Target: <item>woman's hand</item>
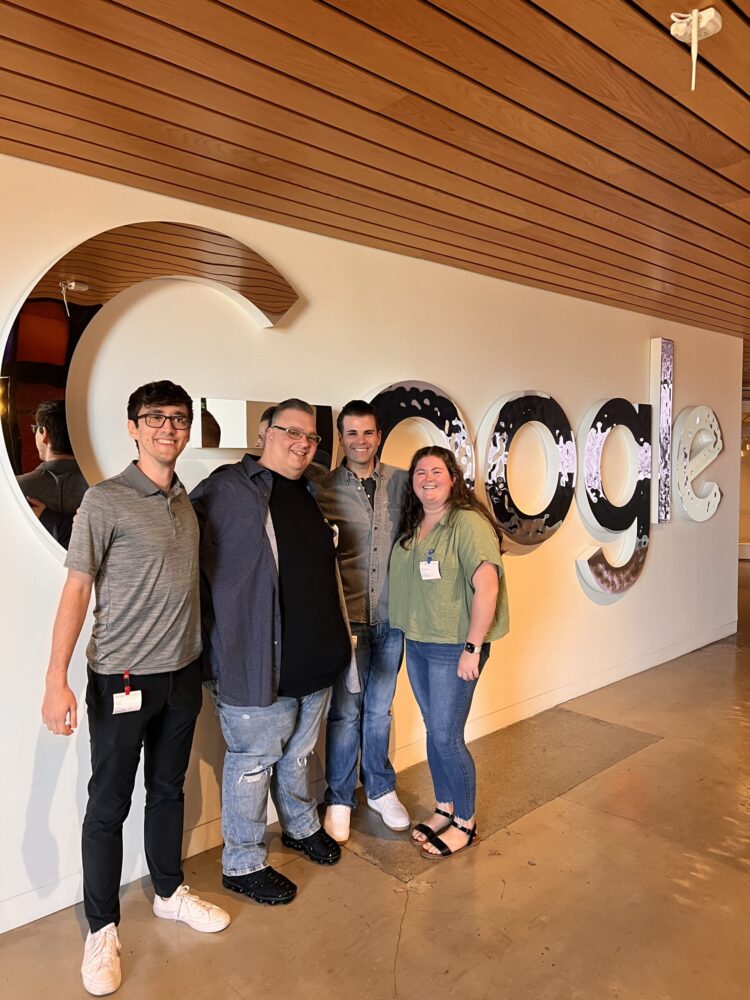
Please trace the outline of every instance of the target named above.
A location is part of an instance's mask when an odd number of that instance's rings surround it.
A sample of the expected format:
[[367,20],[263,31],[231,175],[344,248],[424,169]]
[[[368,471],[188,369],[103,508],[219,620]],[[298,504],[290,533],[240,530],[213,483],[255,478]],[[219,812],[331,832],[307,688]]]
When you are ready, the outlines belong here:
[[464,650],[461,654],[458,662],[457,673],[460,678],[465,681],[469,681],[476,680],[479,676],[479,664],[480,656],[478,651],[472,654]]

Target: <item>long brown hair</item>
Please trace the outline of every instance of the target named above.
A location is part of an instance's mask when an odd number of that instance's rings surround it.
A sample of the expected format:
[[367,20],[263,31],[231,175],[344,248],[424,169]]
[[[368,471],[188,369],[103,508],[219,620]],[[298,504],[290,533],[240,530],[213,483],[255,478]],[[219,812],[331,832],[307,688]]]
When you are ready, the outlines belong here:
[[399,528],[399,538],[402,548],[408,548],[424,516],[424,508],[414,492],[413,485],[413,477],[417,463],[424,457],[439,457],[444,463],[452,481],[451,491],[448,500],[451,512],[458,510],[473,510],[486,519],[497,536],[502,551],[503,536],[498,525],[467,485],[460,468],[452,452],[440,446],[428,446],[417,450],[411,461],[408,473],[408,483],[405,493]]

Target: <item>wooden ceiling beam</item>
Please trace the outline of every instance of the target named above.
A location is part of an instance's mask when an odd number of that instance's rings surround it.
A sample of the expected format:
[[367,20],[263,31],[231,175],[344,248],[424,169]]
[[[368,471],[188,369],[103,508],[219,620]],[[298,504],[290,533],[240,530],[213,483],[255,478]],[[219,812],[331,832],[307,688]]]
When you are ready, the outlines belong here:
[[[395,4],[382,0],[325,0],[331,6],[393,38],[406,48],[401,53],[404,69],[394,73],[393,45],[372,57],[369,46],[362,45],[370,71],[387,66],[389,79],[418,93],[423,80],[429,97],[449,107],[447,91],[455,92],[458,83],[477,82],[490,95],[502,95],[602,149],[610,150],[624,161],[658,177],[670,177],[670,182],[691,194],[699,191],[703,199],[725,208],[744,198],[749,192],[668,142],[631,121],[632,111],[617,114],[601,103],[591,98],[584,83],[582,90],[552,76],[503,46],[503,37],[490,39],[441,12],[421,4]],[[260,6],[263,19],[269,21],[269,7],[285,12],[272,22],[282,29],[288,19],[297,33],[301,10],[308,12],[303,39],[313,42],[323,27],[316,9],[306,4],[278,5],[269,0],[254,0],[253,13]],[[339,40],[331,23],[329,46],[341,59],[357,40],[356,34]],[[437,72],[436,63],[441,71],[442,88],[439,99],[433,92],[432,82]],[[579,46],[569,44],[564,50],[567,61],[576,62]],[[493,125],[488,114],[483,123]],[[481,91],[476,91],[476,101],[481,100]],[[521,5],[515,4],[511,16]],[[426,73],[432,59],[431,74]],[[611,176],[621,176],[619,169]]]
[[[316,106],[317,114],[353,134],[366,134],[373,107],[387,116],[393,124],[401,125],[400,146],[392,137],[389,144],[410,153],[418,134],[428,128],[431,137],[451,146],[451,152],[467,151],[503,167],[509,164],[533,180],[547,182],[608,207],[618,193],[629,203],[641,202],[641,211],[652,207],[628,195],[634,180],[626,163],[562,130],[551,132],[545,140],[555,155],[575,162],[579,146],[581,158],[575,170],[527,145],[533,132],[547,128],[541,120],[527,121],[522,108],[508,108],[520,137],[518,142],[419,98],[239,14],[199,0],[187,4],[163,0],[156,6],[149,0],[146,7],[175,18],[182,31],[113,4],[90,6],[85,33],[48,19],[43,24],[45,43],[54,51],[74,51],[79,61],[105,58],[106,71],[144,80],[144,58],[134,51],[140,43],[162,61],[148,68],[157,90],[164,86],[167,62],[181,75],[204,74],[203,88],[219,75],[223,84],[235,87],[240,96],[247,88],[273,102],[304,111]],[[678,192],[670,184],[643,172],[638,174],[639,193],[677,219],[683,212],[712,231],[717,244],[729,237],[736,245],[727,255],[731,259],[750,244],[750,224],[684,192]],[[1,27],[5,33],[33,30],[37,40],[42,34],[38,17],[12,9]],[[189,31],[203,30],[218,38],[243,35],[241,42],[235,42],[248,56],[221,51]],[[56,0],[31,0],[25,6],[65,19],[65,11]],[[247,61],[254,56],[263,60],[265,66]],[[597,179],[609,176],[614,188]],[[335,84],[340,94],[325,91]],[[740,209],[750,217],[750,204]],[[113,40],[103,49],[102,38]]]
[[[524,147],[524,171],[534,152],[613,186],[673,212],[685,212],[707,228],[735,239],[742,247],[750,247],[750,201],[745,190],[696,166],[693,173],[701,176],[679,190],[662,176],[672,176],[675,165],[657,161],[652,172],[635,166],[599,143],[590,142],[519,104],[478,85],[419,53],[403,46],[368,27],[310,0],[295,0],[294,4],[279,4],[274,0],[253,0],[252,15],[215,6],[208,0],[193,0],[189,5],[177,0],[161,0],[158,17],[164,20],[167,31],[175,24],[192,37],[180,46],[185,56],[197,38],[228,47],[243,59],[243,75],[247,75],[247,59],[285,73],[336,98],[347,97],[354,115],[358,106],[499,163],[506,162],[508,140]],[[370,16],[385,9],[384,22],[389,26],[397,8],[364,0],[352,0],[347,6]],[[153,0],[129,0],[129,5],[148,15],[154,9]],[[34,0],[35,5],[54,6],[56,0]],[[156,29],[150,34],[150,45],[159,45]],[[691,192],[709,187],[704,200]],[[275,93],[285,93],[285,82],[280,80]],[[667,147],[667,159],[680,157]],[[642,147],[636,155],[645,156]]]
[[[750,298],[729,295],[719,287],[675,274],[649,277],[627,270],[617,258],[607,263],[536,240],[473,223],[457,214],[453,215],[407,199],[403,194],[386,194],[292,164],[258,156],[245,167],[237,150],[213,164],[212,175],[216,178],[234,186],[238,201],[242,190],[284,194],[292,198],[316,196],[318,202],[330,198],[332,209],[355,211],[360,207],[372,211],[372,217],[389,216],[393,227],[425,236],[446,239],[475,255],[486,254],[504,259],[518,259],[517,254],[526,254],[529,260],[546,259],[553,270],[556,264],[598,274],[634,293],[641,287],[647,296],[664,295],[695,304],[697,311],[711,315],[723,312],[745,323],[750,309]],[[60,136],[49,142],[60,149],[60,142],[73,135],[104,151],[104,156],[123,148],[121,138],[109,128],[80,121],[70,116],[6,99],[3,106],[10,119]],[[128,137],[126,154],[151,169],[178,167],[192,173],[198,183],[205,161],[185,147],[180,149],[135,137]],[[465,211],[468,207],[456,201],[455,212]]]
[[[633,256],[661,260],[665,251],[721,274],[745,281],[748,275],[747,262],[737,244],[702,229],[686,218],[669,214],[609,188],[609,200],[618,211],[614,216],[585,199],[598,187],[594,181],[579,182],[581,197],[567,193],[576,187],[574,171],[567,177],[550,163],[548,171],[550,186],[543,186],[530,177],[477,158],[424,136],[406,131],[371,115],[357,119],[355,136],[335,127],[322,126],[301,116],[261,102],[152,59],[136,59],[112,45],[97,53],[102,69],[93,70],[46,53],[35,52],[22,45],[4,43],[1,61],[14,73],[31,70],[41,78],[51,80],[74,93],[81,89],[104,94],[113,101],[113,87],[127,107],[138,106],[147,85],[151,86],[145,104],[157,115],[166,100],[165,119],[180,111],[190,120],[204,113],[202,103],[221,110],[227,117],[243,113],[251,121],[260,119],[270,132],[273,125],[312,134],[323,147],[329,141],[338,155],[355,146],[358,155],[379,169],[409,173],[420,183],[430,183],[423,175],[435,173],[434,164],[443,165],[449,188],[465,190],[472,199],[535,224],[548,224],[548,206],[553,212],[553,226],[569,232],[573,229],[595,244],[601,238],[600,228],[590,229],[590,223],[611,230],[614,242],[633,240],[632,249],[619,245]],[[646,228],[636,220],[641,216],[653,223],[669,226],[684,239],[674,239]],[[54,40],[79,52],[86,47],[69,29],[62,29],[68,33]],[[110,77],[106,74],[118,70],[123,74],[131,63],[132,74],[142,82],[137,86],[123,77]],[[331,118],[342,101],[321,108],[327,118]],[[489,191],[472,178],[491,182]],[[258,91],[258,78],[254,71],[251,86]],[[249,127],[233,118],[235,128]],[[536,206],[534,199],[547,201],[544,206]],[[410,148],[407,156],[400,152],[407,144]],[[445,180],[431,181],[444,187]],[[561,184],[566,190],[560,190],[551,183]],[[705,249],[718,251],[717,258]],[[251,82],[246,69],[245,83]]]
[[605,52],[723,133],[745,149],[750,150],[750,117],[747,113],[747,103],[743,95],[726,80],[706,65],[701,76],[701,86],[694,92],[690,90],[690,57],[688,48],[670,36],[668,25],[657,26],[634,6],[627,3],[614,4],[609,0],[587,0],[584,4],[568,0],[533,0],[537,6]]
[[[397,243],[371,237],[363,233],[355,233],[335,225],[309,221],[298,216],[288,215],[277,207],[270,211],[261,206],[256,206],[252,214],[258,218],[294,227],[305,231],[429,261],[436,262],[539,289],[551,291],[578,299],[583,298],[617,308],[624,308],[619,299],[593,293],[583,294],[545,281],[488,269],[480,265],[464,266],[452,259],[441,260],[434,255],[418,248],[405,248]],[[139,179],[125,171],[106,167],[73,157],[62,155],[53,150],[7,139],[0,136],[0,152],[93,176],[175,197],[173,186],[160,180]],[[673,314],[657,308],[647,308],[632,304],[626,308],[647,316],[677,321],[704,330],[712,330],[736,336],[743,335],[720,323],[705,324],[688,316]],[[238,208],[235,203],[226,201],[222,198],[206,195],[199,203],[226,210],[237,212]],[[185,193],[186,200],[197,200]]]
[[[62,109],[75,113],[66,127],[73,135],[88,122],[106,121],[110,129],[124,130],[122,136],[112,131],[107,143],[114,148],[128,148],[132,137],[140,134],[170,148],[169,159],[187,156],[191,151],[222,164],[229,163],[267,172],[303,183],[311,171],[325,182],[327,174],[368,187],[374,198],[381,191],[401,198],[401,213],[423,218],[425,211],[432,213],[428,221],[472,234],[487,241],[519,246],[515,239],[530,241],[532,250],[535,244],[549,245],[618,267],[626,273],[639,274],[680,286],[700,294],[723,295],[743,306],[747,305],[750,286],[746,288],[747,294],[735,293],[729,279],[717,276],[712,286],[707,272],[696,267],[692,273],[683,262],[675,261],[676,271],[590,243],[580,243],[546,228],[510,240],[510,232],[528,224],[523,220],[495,213],[450,195],[443,196],[409,180],[366,167],[306,145],[257,130],[248,130],[248,138],[266,147],[266,154],[184,129],[177,130],[170,124],[78,94],[62,94],[53,86],[0,70],[0,87],[7,95],[0,105],[7,117],[41,125],[54,131]],[[17,95],[37,103],[27,108]],[[422,208],[419,198],[435,208]],[[50,112],[45,120],[39,104]],[[269,156],[272,152],[285,160]]]
[[[701,65],[708,65],[719,71],[726,78],[732,80],[734,84],[746,94],[750,94],[750,23],[733,11],[727,3],[717,3],[717,8],[722,18],[723,26],[719,33],[699,44],[699,58]],[[634,0],[634,3],[659,24],[669,30],[674,4],[673,0]],[[700,65],[697,72],[697,80],[701,79]],[[684,47],[689,53],[689,45]],[[710,5],[706,3],[702,7]],[[686,10],[691,8],[689,4]]]
[[[429,0],[399,5],[387,0],[297,0],[284,6],[270,0],[82,0],[74,23],[60,0],[19,0],[5,3],[0,24],[0,150],[179,198],[508,280],[737,335],[750,327],[750,153],[747,122],[732,120],[733,109],[746,109],[742,71],[733,73],[742,18],[732,7],[732,36],[701,69],[701,80],[718,98],[707,111],[699,99],[683,99],[675,67],[686,55],[657,20],[662,0],[587,0],[584,32],[577,5],[545,0]],[[157,237],[140,232],[134,246],[106,237],[101,245],[117,287],[142,263]],[[253,271],[225,262],[225,250],[212,239],[206,248],[219,272],[233,278]],[[163,264],[178,270],[186,248],[177,230]],[[73,262],[98,275],[96,258],[84,252]],[[643,73],[646,52],[664,62]],[[618,30],[633,29],[629,47],[622,46]]]
[[750,187],[750,157],[745,149],[626,67],[525,0],[430,0],[431,5],[448,13],[545,71],[550,78],[563,81],[621,117],[663,140],[693,159],[736,181],[746,188]]
[[[458,241],[445,242],[433,231],[415,233],[411,230],[398,229],[404,222],[397,216],[385,220],[381,211],[369,211],[361,206],[347,204],[345,212],[340,199],[330,198],[269,179],[264,187],[243,188],[236,182],[207,179],[204,189],[212,195],[254,210],[259,206],[272,211],[277,205],[295,216],[331,225],[398,244],[403,251],[417,248],[433,253],[435,258],[465,267],[474,262],[502,276],[525,274],[574,291],[619,298],[623,302],[645,308],[650,304],[675,316],[738,333],[748,327],[746,320],[712,308],[704,302],[695,303],[646,289],[631,290],[616,280],[609,283],[602,277],[526,254],[509,251],[497,251],[495,256],[474,251],[467,253]],[[97,162],[103,167],[133,174],[151,186],[157,178],[168,181],[185,196],[194,200],[202,176],[174,167],[162,166],[154,176],[152,163],[114,150],[60,134],[53,145],[45,131],[20,125],[3,130],[8,137],[27,144],[53,146],[59,153],[72,157],[83,151],[89,153],[89,162]]]

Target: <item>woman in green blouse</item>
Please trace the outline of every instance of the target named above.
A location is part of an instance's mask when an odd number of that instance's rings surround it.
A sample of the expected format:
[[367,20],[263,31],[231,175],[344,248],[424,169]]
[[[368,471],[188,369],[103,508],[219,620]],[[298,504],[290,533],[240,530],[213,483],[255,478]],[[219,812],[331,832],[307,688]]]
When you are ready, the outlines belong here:
[[389,614],[391,625],[405,632],[408,673],[427,730],[427,753],[436,799],[435,814],[413,828],[412,839],[426,859],[437,860],[461,852],[478,839],[475,818],[476,776],[474,762],[464,740],[464,731],[477,681],[489,654],[490,642],[508,633],[507,595],[500,551],[500,533],[494,521],[469,490],[451,451],[434,445],[415,452],[409,471],[410,486],[403,510],[398,539],[391,554]]

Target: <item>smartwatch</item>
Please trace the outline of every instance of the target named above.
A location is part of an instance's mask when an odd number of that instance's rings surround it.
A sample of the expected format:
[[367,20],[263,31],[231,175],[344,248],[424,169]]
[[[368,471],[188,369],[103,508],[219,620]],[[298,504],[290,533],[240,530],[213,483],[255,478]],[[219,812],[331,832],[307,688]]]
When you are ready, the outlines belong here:
[[464,649],[467,653],[474,654],[479,652],[479,650],[475,644],[468,641],[466,641],[464,645]]

